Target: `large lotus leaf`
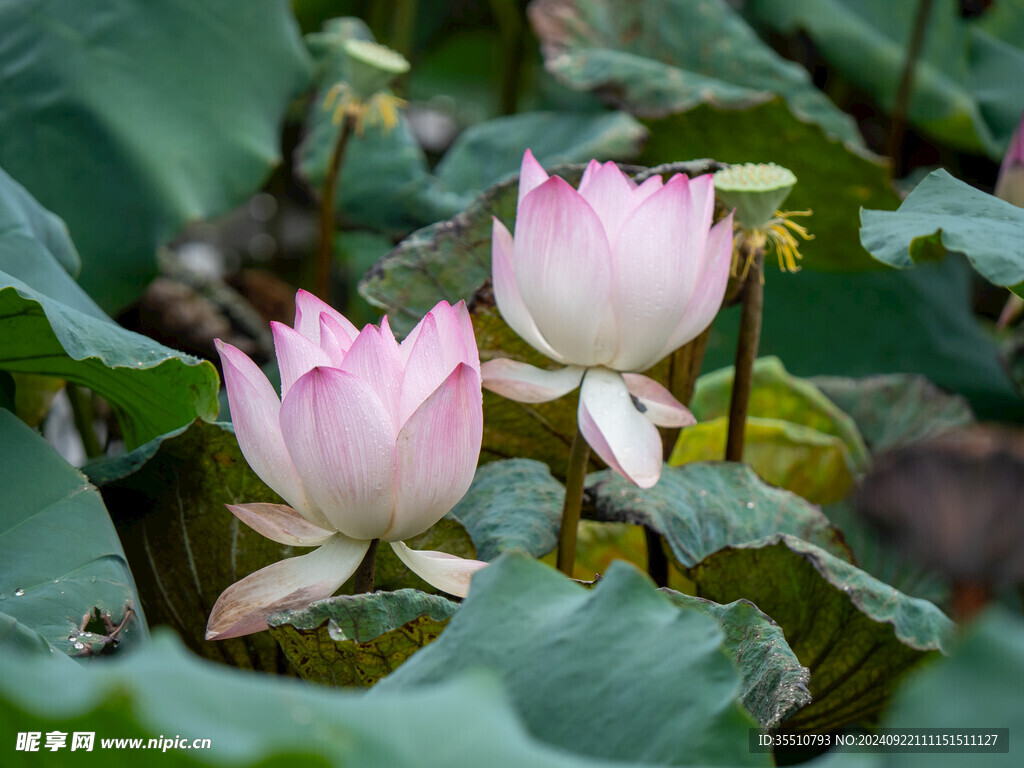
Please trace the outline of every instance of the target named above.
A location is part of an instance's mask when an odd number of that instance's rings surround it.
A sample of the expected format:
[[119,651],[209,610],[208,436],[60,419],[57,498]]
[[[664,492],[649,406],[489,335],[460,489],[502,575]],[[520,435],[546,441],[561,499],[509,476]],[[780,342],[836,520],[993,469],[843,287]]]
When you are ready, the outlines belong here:
[[15,372],[56,376],[87,386],[107,399],[117,414],[125,442],[130,448],[184,424],[196,417],[213,418],[217,412],[218,377],[212,365],[169,349],[145,337],[123,329],[106,316],[67,273],[78,257],[62,222],[39,205],[24,189],[0,168],[0,368]]
[[336,687],[370,687],[402,664],[414,653],[438,637],[458,607],[457,602],[411,589],[338,596],[315,602],[305,609],[288,611],[273,615],[268,621],[273,635],[302,678]]
[[781,533],[755,542],[726,547],[708,555],[686,573],[696,584],[698,595],[722,603],[740,599],[750,600],[782,627],[788,643],[802,664],[810,668],[812,703],[789,718],[782,728],[820,733],[876,718],[902,676],[927,658],[948,649],[953,623],[929,601],[907,596],[817,546]]
[[957,729],[974,726],[988,731],[992,729],[1009,729],[1009,751],[1001,753],[981,754],[932,754],[920,753],[878,755],[878,766],[908,768],[941,768],[971,764],[1010,768],[1021,764],[1024,754],[1019,738],[1020,723],[1024,720],[1024,707],[1020,693],[1020,682],[1024,677],[1024,623],[1019,616],[1000,608],[992,608],[966,629],[950,658],[940,660],[912,676],[897,692],[882,724],[892,729],[921,727]]
[[544,556],[556,547],[565,492],[563,486],[552,477],[548,466],[538,461],[527,459],[510,459],[482,465],[477,471],[470,489],[449,514],[463,524],[473,541],[478,558],[489,562],[505,551],[517,549],[536,557]]
[[288,669],[274,640],[264,632],[244,638],[210,642],[204,640],[207,619],[216,599],[226,587],[264,566],[303,551],[275,543],[241,523],[225,507],[225,503],[284,502],[249,469],[228,426],[198,421],[157,439],[124,456],[89,465],[85,470],[101,491],[140,585],[147,614],[153,624],[168,624],[181,634],[192,649],[208,658],[240,666],[275,671]]
[[[140,739],[142,747],[163,735],[171,744],[177,736],[191,746],[193,739],[209,739],[208,749],[164,750],[154,762],[175,768],[216,766],[321,768],[325,766],[386,766],[390,768],[423,768],[427,754],[430,763],[455,768],[521,768],[597,768],[611,763],[554,750],[529,736],[499,688],[491,680],[466,678],[444,685],[370,698],[270,676],[258,676],[205,662],[188,653],[170,633],[160,633],[144,649],[102,666],[69,670],[46,659],[32,659],[13,654],[0,655],[0,719],[11,732],[95,732],[94,750],[67,756],[67,765],[103,766],[118,762],[101,743],[103,737]],[[15,766],[54,761],[29,760],[41,755],[12,751]]]
[[22,653],[47,657],[69,665],[75,664],[70,657],[60,652],[38,632],[8,614],[0,612],[0,649],[5,654]]
[[[854,485],[854,467],[846,446],[840,438],[805,426],[778,419],[751,417],[746,420],[743,459],[758,475],[770,484],[786,489],[816,504],[825,504],[839,501],[847,495]],[[728,430],[728,417],[703,421],[682,431],[669,459],[672,467],[696,462],[720,460],[724,457]]]
[[863,570],[906,595],[926,599],[946,611],[949,607],[950,587],[948,580],[936,570],[920,564],[894,544],[891,538],[858,513],[851,498],[823,507],[823,512],[840,531],[853,554],[856,564]]
[[888,374],[856,379],[820,376],[809,380],[840,408],[851,416],[872,452],[876,453],[935,435],[947,430],[968,425],[974,422],[972,410],[964,398],[943,391],[921,376],[905,374]]
[[[860,377],[897,371],[923,375],[943,389],[964,396],[980,418],[1014,421],[1024,421],[1024,400],[1016,393],[999,364],[996,344],[975,319],[970,304],[971,269],[960,259],[946,259],[942,263],[922,265],[913,270],[840,275],[816,273],[806,270],[795,275],[767,275],[765,287],[765,308],[760,351],[781,357],[794,375],[807,377],[821,375]],[[739,310],[721,311],[712,327],[705,362],[706,370],[730,364],[734,359]]]
[[72,0],[0,1],[0,75],[5,83],[0,99],[0,163],[48,208],[65,218],[84,261],[83,286],[109,311],[133,299],[156,269],[155,252],[187,222],[222,214],[252,195],[279,159],[280,125],[289,101],[306,84],[309,65],[286,0],[254,0],[243,5],[227,0],[113,0],[100,9]]
[[[968,150],[982,150],[999,157],[1016,124],[1024,99],[1024,85],[1011,75],[1024,69],[1024,52],[993,38],[981,25],[961,19],[955,2],[933,4],[915,72],[908,113],[911,122],[937,139]],[[855,85],[869,92],[884,109],[892,112],[915,16],[916,3],[894,3],[883,0],[752,0],[744,5],[753,18],[770,29],[787,33],[801,31],[810,36],[816,50],[836,73]],[[1005,20],[1023,11],[1018,0],[1005,3],[1003,23],[996,19],[984,22],[988,28],[1009,32]],[[1019,47],[1021,38],[1005,37]]]
[[476,194],[519,170],[524,148],[529,148],[540,163],[546,167],[569,163],[585,163],[594,158],[602,161],[610,159],[627,160],[636,156],[647,132],[635,118],[624,112],[577,113],[571,112],[529,112],[498,118],[470,127],[458,137],[436,168],[437,179],[450,191],[469,196],[461,207],[471,204]]
[[[0,511],[0,559],[5,563],[0,580],[0,613],[36,632],[53,647],[70,655],[87,656],[103,647],[110,649],[133,646],[148,633],[133,578],[117,535],[98,492],[79,471],[67,464],[36,432],[25,425],[9,411],[0,408],[0,485],[5,495]],[[16,630],[16,624],[8,624],[7,631]]]
[[831,134],[851,143],[861,142],[853,121],[836,107],[813,85],[808,73],[777,55],[724,0],[658,0],[641,3],[624,0],[534,0],[530,7],[530,18],[543,46],[547,68],[570,87],[594,91],[626,109],[648,117],[679,112],[707,102],[739,110],[778,94],[784,97],[791,112],[802,120],[816,122]]
[[529,731],[540,740],[565,750],[605,758],[675,765],[767,765],[765,756],[748,753],[747,733],[753,722],[740,703],[741,676],[723,650],[723,635],[716,622],[700,611],[679,609],[640,572],[626,563],[615,563],[591,591],[583,588],[554,570],[523,555],[511,552],[474,576],[473,589],[442,635],[368,692],[368,698],[401,693],[481,667],[498,673],[509,689],[514,702]]
[[909,268],[919,261],[941,258],[948,252],[964,254],[976,270],[993,284],[1010,287],[1017,294],[1024,294],[1024,209],[977,190],[941,169],[934,171],[918,184],[896,211],[862,210],[861,243],[875,258],[894,267]]
[[659,483],[649,489],[639,489],[609,469],[586,478],[587,512],[597,520],[645,525],[663,535],[673,556],[683,568],[692,568],[707,556],[725,547],[738,545],[778,533],[789,534],[814,543],[841,557],[848,557],[848,551],[840,536],[819,509],[793,493],[767,485],[747,465],[729,462],[707,462],[675,467],[664,467]]
[[[804,258],[799,262],[805,271],[854,271],[877,270],[878,266],[859,245],[857,212],[861,206],[882,209],[896,208],[899,201],[890,186],[886,166],[877,159],[831,138],[817,126],[796,120],[779,99],[740,112],[724,110],[709,103],[682,114],[644,121],[650,132],[650,138],[637,162],[644,165],[654,165],[681,157],[710,157],[726,163],[776,163],[790,169],[799,180],[782,207],[787,211],[812,210],[814,215],[794,219],[815,236],[813,240],[800,243],[799,249]],[[778,279],[773,258],[769,254],[766,285]]]
[[[810,380],[835,403],[852,416],[874,454],[938,434],[946,430],[967,425],[974,421],[970,407],[962,397],[945,393],[922,377],[904,374],[893,374],[854,379],[835,377],[816,377]],[[948,598],[949,586],[939,574],[909,559],[883,534],[856,513],[850,503],[842,503],[828,505],[823,511],[843,533],[861,568],[906,594],[924,598],[944,607]]]
[[[868,461],[867,449],[853,419],[839,408],[816,387],[814,383],[789,374],[778,357],[761,357],[755,361],[748,410],[750,416],[782,420],[840,438],[845,445],[856,469],[864,469]],[[697,381],[690,409],[699,420],[709,420],[728,415],[735,368],[729,367],[701,376]]]
[[[276,543],[245,526],[224,505],[256,502],[283,503],[248,466],[229,425],[197,421],[186,428],[168,434],[124,456],[88,466],[87,471],[101,490],[140,583],[151,622],[171,624],[200,655],[236,665],[267,670],[288,669],[276,643],[266,632],[237,639],[208,642],[204,639],[206,622],[214,602],[226,587],[264,566],[307,551]],[[441,549],[463,557],[475,556],[468,534],[457,521],[444,520],[409,543],[419,549]],[[380,547],[377,564],[377,587],[391,589],[410,587],[430,589],[395,556],[390,547]],[[351,581],[341,589],[351,592]]]
[[809,680],[808,670],[801,665],[785,641],[781,628],[749,601],[740,600],[724,605],[665,589],[661,591],[680,607],[705,612],[719,623],[725,637],[724,643],[728,654],[736,660],[743,678],[742,697],[746,707],[766,730],[774,729],[790,715],[810,702],[811,697],[807,687]]

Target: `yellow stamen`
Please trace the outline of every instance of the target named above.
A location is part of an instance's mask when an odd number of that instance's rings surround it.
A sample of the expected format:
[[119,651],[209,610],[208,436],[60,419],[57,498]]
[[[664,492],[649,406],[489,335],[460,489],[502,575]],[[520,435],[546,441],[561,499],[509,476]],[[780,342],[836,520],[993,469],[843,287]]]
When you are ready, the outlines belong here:
[[[741,280],[745,279],[757,250],[763,248],[766,253],[774,252],[778,260],[781,272],[795,272],[801,270],[797,262],[802,256],[798,251],[799,242],[793,233],[805,240],[811,240],[814,236],[808,233],[805,227],[790,220],[790,217],[811,215],[811,210],[785,212],[777,211],[775,217],[769,221],[765,229],[745,230],[737,226],[734,238],[733,264],[731,271],[734,276],[738,275]],[[740,276],[739,255],[745,248],[747,256]]]

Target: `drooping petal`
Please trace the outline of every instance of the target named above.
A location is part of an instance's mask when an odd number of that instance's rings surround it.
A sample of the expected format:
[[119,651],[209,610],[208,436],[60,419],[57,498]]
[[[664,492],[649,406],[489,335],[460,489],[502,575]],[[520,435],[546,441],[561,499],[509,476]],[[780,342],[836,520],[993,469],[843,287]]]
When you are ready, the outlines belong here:
[[661,350],[656,354],[640,370],[650,366],[684,344],[692,340],[711,324],[720,309],[726,290],[731,266],[733,235],[733,218],[731,214],[714,226],[709,233],[705,269],[686,306],[681,319]]
[[516,283],[523,302],[541,334],[567,363],[587,366],[605,356],[607,340],[599,338],[605,309],[610,299],[612,271],[609,245],[600,221],[588,203],[567,183],[559,177],[552,177],[527,196],[520,209],[513,246]]
[[347,329],[332,316],[323,312],[320,316],[320,348],[327,354],[331,367],[341,367],[347,352],[357,336],[349,337]]
[[277,360],[281,378],[282,400],[294,383],[303,375],[317,366],[332,367],[332,362],[328,354],[315,343],[296,331],[281,323],[272,320],[271,324]]
[[296,311],[294,329],[319,346],[320,342],[320,316],[325,313],[337,321],[352,340],[358,335],[358,329],[339,312],[314,295],[301,289],[297,292],[295,301]]
[[288,452],[282,433],[280,418],[281,402],[269,381],[256,364],[237,348],[218,339],[215,343],[221,359],[234,429],[242,454],[251,468],[265,483],[314,524],[329,525],[306,492],[298,472]]
[[220,595],[211,612],[205,636],[207,640],[221,640],[246,635],[267,629],[267,617],[274,612],[302,607],[333,594],[357,569],[369,545],[368,541],[354,540],[336,533],[328,542],[309,554],[290,558],[268,566],[231,585]]
[[411,416],[402,428],[397,441],[397,454],[395,510],[391,526],[380,538],[387,541],[405,540],[423,532],[447,513],[465,494],[471,484],[477,465],[482,439],[482,397],[478,372],[466,363],[461,363]]
[[628,177],[620,171],[613,161],[598,166],[592,173],[593,160],[579,186],[579,193],[591,206],[601,221],[607,236],[609,243],[614,243],[624,222],[642,198],[636,198],[634,194],[635,186]]
[[562,358],[541,335],[520,296],[513,266],[513,237],[498,219],[494,217],[492,231],[492,282],[496,304],[503,318],[513,331],[541,353],[557,361],[562,362]]
[[603,368],[592,368],[587,371],[582,384],[578,414],[580,429],[588,444],[611,468],[641,488],[651,487],[659,480],[662,464],[662,443],[656,427],[636,409],[621,375]]
[[295,510],[285,505],[266,503],[252,503],[240,505],[225,505],[239,520],[265,537],[276,542],[292,546],[310,547],[322,545],[338,532],[332,530],[328,530],[310,523]]
[[390,416],[373,388],[357,376],[332,368],[315,368],[297,381],[283,401],[281,419],[285,443],[306,488],[335,529],[350,537],[367,540],[379,537],[388,527],[393,509],[395,461],[394,430]]
[[624,373],[623,378],[630,393],[639,404],[639,408],[647,419],[657,426],[679,428],[693,425],[697,422],[692,413],[673,396],[670,391],[658,382],[644,375],[632,373]]
[[393,549],[401,561],[425,581],[433,586],[457,597],[468,597],[472,575],[489,564],[482,561],[465,559],[443,552],[420,550],[413,550],[401,541],[390,542]]
[[704,245],[707,233],[697,236],[693,231],[695,217],[691,210],[690,181],[679,174],[646,199],[626,221],[612,249],[615,277],[613,284],[613,302],[619,333],[617,353],[608,365],[619,370],[639,370],[647,366],[678,324],[704,260]]
[[547,402],[558,398],[578,387],[585,369],[578,366],[570,366],[555,370],[547,370],[514,360],[501,358],[485,362],[481,367],[483,386],[487,389],[515,401],[529,403]]
[[375,326],[367,325],[360,333],[346,354],[340,369],[357,376],[372,387],[377,394],[389,415],[396,436],[400,425],[398,421],[398,404],[402,384],[403,368],[397,345],[392,338],[389,344],[386,331],[383,335]]
[[547,174],[528,148],[524,153],[520,171],[517,204],[517,214],[526,196],[549,178]]

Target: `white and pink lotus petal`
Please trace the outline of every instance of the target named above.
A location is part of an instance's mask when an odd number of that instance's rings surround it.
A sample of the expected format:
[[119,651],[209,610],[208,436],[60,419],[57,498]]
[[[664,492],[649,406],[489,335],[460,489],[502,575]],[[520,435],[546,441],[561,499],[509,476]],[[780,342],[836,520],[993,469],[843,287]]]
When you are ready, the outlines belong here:
[[670,391],[658,382],[642,374],[624,373],[623,378],[629,392],[638,404],[638,408],[647,419],[657,426],[673,428],[681,428],[695,424],[696,420],[692,413],[673,396]]
[[569,363],[580,365],[597,365],[615,340],[607,336],[615,331],[603,324],[611,294],[612,271],[609,244],[600,220],[588,203],[562,178],[552,177],[531,192],[523,201],[517,222],[513,246],[513,261],[519,295],[542,336]]
[[625,222],[612,250],[615,278],[613,285],[613,302],[619,335],[617,353],[610,366],[619,370],[642,370],[657,361],[653,357],[660,352],[688,305],[705,253],[706,226],[701,236],[692,212],[691,189],[697,187],[698,181],[678,175],[646,199]]
[[699,276],[697,285],[680,321],[669,337],[663,348],[649,361],[648,367],[678,348],[695,338],[709,326],[717,314],[724,298],[731,268],[733,235],[733,218],[731,214],[715,225],[709,232],[703,273]]
[[301,478],[288,452],[282,433],[280,418],[281,401],[270,382],[256,364],[237,348],[218,339],[215,343],[221,359],[234,429],[242,454],[253,471],[272,489],[314,524],[328,526],[328,522],[305,491]]
[[392,548],[401,561],[425,581],[433,586],[457,597],[466,597],[469,593],[472,575],[489,564],[481,561],[465,559],[443,552],[420,550],[413,550],[401,541],[391,542]]
[[517,215],[526,196],[543,183],[548,180],[549,176],[528,148],[524,154],[520,169],[517,200]]
[[577,388],[586,369],[579,366],[569,366],[554,370],[541,369],[523,362],[500,358],[485,362],[481,367],[484,388],[518,402],[533,403],[547,402],[558,398]]
[[506,227],[494,217],[492,231],[492,282],[496,304],[503,318],[513,331],[533,347],[553,360],[564,362],[561,356],[542,336],[521,297],[517,286],[513,263],[514,251],[513,237]]
[[278,322],[271,322],[276,355],[281,378],[282,399],[286,396],[293,384],[303,375],[315,367],[333,367],[329,355],[317,344],[311,341],[305,336]]
[[350,339],[354,339],[358,333],[358,329],[339,312],[325,302],[307,291],[301,289],[297,292],[295,301],[296,309],[294,326],[295,330],[317,345],[320,346],[320,317],[325,314],[331,317],[343,329]]
[[391,526],[380,537],[387,541],[403,540],[418,535],[440,520],[467,492],[473,479],[481,448],[483,417],[479,373],[467,363],[460,363],[444,382],[416,410],[402,428],[397,441],[395,509]]
[[637,410],[621,374],[602,368],[592,368],[583,376],[578,413],[579,427],[588,444],[611,468],[641,488],[649,488],[658,482],[662,467],[662,443],[656,427]]
[[636,185],[631,179],[620,171],[614,162],[608,162],[602,165],[592,159],[579,185],[579,193],[590,205],[601,221],[609,243],[614,244],[623,225],[641,199],[634,196]]
[[396,436],[400,425],[398,420],[399,398],[404,372],[404,367],[396,344],[388,332],[383,332],[368,324],[360,333],[352,344],[339,368],[360,378],[375,390],[391,419]]
[[335,529],[350,537],[368,540],[380,537],[389,526],[393,507],[395,476],[395,433],[391,417],[371,385],[349,373],[331,368],[315,368],[297,381],[283,401],[281,412],[282,432],[289,452],[307,490]]
[[205,636],[207,640],[220,640],[238,637],[267,629],[267,617],[275,612],[307,606],[311,602],[331,596],[357,569],[369,546],[369,542],[350,539],[336,533],[328,542],[309,554],[287,559],[263,568],[230,586],[220,595],[211,612]]
[[349,337],[347,329],[343,326],[332,316],[322,312],[320,316],[320,348],[327,354],[331,367],[342,367],[345,356],[358,335]]
[[285,545],[305,547],[320,546],[338,533],[334,529],[329,530],[313,524],[307,520],[294,509],[285,505],[269,503],[252,503],[238,505],[226,504],[227,509],[246,525],[267,538]]

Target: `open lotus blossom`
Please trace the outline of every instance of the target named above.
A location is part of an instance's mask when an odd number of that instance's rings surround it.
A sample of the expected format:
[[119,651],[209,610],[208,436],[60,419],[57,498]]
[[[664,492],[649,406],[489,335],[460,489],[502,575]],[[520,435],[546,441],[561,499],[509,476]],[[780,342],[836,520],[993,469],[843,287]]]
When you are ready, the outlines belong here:
[[478,352],[465,303],[436,305],[399,345],[386,322],[358,331],[345,317],[309,293],[298,292],[294,330],[277,322],[272,326],[281,378],[281,399],[257,365],[235,347],[218,341],[235,430],[242,453],[254,471],[291,506],[263,503],[227,505],[240,520],[271,540],[294,546],[318,547],[315,551],[268,566],[230,586],[219,598],[209,617],[206,639],[226,639],[266,629],[268,614],[330,596],[356,571],[374,538],[388,543],[411,570],[436,587],[457,596],[467,595],[471,574],[486,564],[438,552],[413,550],[402,542],[427,530],[450,510],[470,488],[482,442],[482,402]]
[[655,426],[680,427],[694,423],[692,415],[662,385],[639,373],[703,332],[720,309],[729,276],[732,246],[732,216],[711,227],[715,198],[711,174],[692,179],[679,174],[664,182],[657,174],[638,185],[613,164],[590,161],[577,191],[563,179],[547,174],[527,149],[521,166],[515,237],[495,218],[492,243],[493,286],[497,305],[508,325],[537,350],[567,367],[548,371],[517,361],[496,358],[482,365],[484,387],[521,402],[546,402],[566,394],[582,384],[578,412],[580,430],[589,445],[611,467],[642,488],[656,484],[662,467],[661,439]]

